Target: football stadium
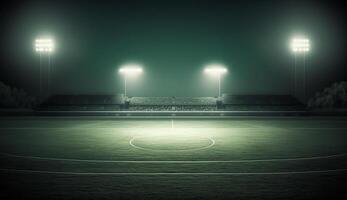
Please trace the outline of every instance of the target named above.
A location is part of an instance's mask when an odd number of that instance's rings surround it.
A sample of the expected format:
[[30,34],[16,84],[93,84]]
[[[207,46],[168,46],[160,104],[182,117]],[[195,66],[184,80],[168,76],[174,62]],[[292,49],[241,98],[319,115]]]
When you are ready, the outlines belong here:
[[1,40],[4,47],[1,51],[0,86],[0,199],[283,199],[347,199],[347,85],[345,49],[347,43],[343,5],[337,2],[299,1],[174,1],[170,2],[144,1],[133,2],[121,1],[48,1],[35,0],[25,2],[15,1],[5,5],[3,11]]

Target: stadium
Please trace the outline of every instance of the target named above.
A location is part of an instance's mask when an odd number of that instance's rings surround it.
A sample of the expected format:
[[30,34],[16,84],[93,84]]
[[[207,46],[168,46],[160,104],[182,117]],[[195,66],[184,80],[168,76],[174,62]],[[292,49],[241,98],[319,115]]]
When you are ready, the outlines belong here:
[[4,5],[1,39],[4,46],[1,50],[0,85],[0,199],[283,199],[346,199],[347,165],[347,94],[345,21],[340,17],[346,15],[341,4],[335,2],[295,1],[200,1],[170,2],[142,1],[136,2],[110,1],[35,1],[15,2]]

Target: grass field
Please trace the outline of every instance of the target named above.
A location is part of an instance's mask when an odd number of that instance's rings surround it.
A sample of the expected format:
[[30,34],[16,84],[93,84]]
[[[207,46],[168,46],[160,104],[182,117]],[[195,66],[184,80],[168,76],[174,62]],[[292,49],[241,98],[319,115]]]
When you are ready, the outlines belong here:
[[241,118],[219,119],[129,119],[95,118],[36,118],[1,118],[0,122],[1,194],[2,199],[14,198],[77,199],[75,198],[104,199],[221,199],[227,198],[242,199],[288,199],[347,198],[347,118]]

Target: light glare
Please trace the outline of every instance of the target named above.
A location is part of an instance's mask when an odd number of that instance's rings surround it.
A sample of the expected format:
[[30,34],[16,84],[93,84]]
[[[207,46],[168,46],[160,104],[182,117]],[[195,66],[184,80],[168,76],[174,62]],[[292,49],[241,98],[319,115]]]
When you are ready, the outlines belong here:
[[52,39],[46,38],[39,38],[41,39],[36,39],[35,42],[35,51],[37,52],[44,53],[48,53],[53,52],[54,48],[54,41]]
[[142,67],[140,65],[136,65],[132,64],[130,65],[124,65],[119,69],[119,73],[127,75],[134,75],[142,73],[143,71]]
[[205,73],[210,74],[215,74],[219,75],[224,74],[227,72],[227,68],[225,66],[221,65],[213,64],[214,65],[210,65],[206,66],[206,68],[204,70]]
[[291,43],[291,48],[293,52],[298,53],[304,53],[310,51],[310,41],[308,39],[304,38],[294,38]]

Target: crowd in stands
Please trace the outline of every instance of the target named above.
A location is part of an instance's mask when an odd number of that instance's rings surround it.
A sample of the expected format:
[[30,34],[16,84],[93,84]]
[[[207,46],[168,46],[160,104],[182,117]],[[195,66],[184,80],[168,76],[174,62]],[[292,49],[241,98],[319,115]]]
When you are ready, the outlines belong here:
[[217,98],[213,97],[132,97],[128,99],[130,103],[130,105],[168,105],[172,106],[189,105],[195,106],[196,105],[201,105],[206,106],[204,105],[209,105],[211,106],[216,105]]
[[[110,110],[149,111],[204,111],[227,110],[301,110],[306,107],[294,97],[289,95],[237,95],[223,94],[220,105],[217,97],[125,97],[121,94],[118,95],[55,95],[50,97],[40,105],[40,109],[53,110]],[[347,108],[347,82],[336,83],[320,92],[316,93],[316,95],[308,101],[308,108]],[[0,108],[31,108],[35,106],[37,102],[34,97],[29,96],[23,89],[12,88],[0,81]]]
[[335,83],[329,87],[324,89],[323,91],[319,92],[316,93],[315,96],[308,101],[308,106],[311,108],[347,108],[347,82],[343,81],[344,82]]
[[217,97],[125,97],[122,95],[56,95],[47,99],[40,107],[41,110],[74,110],[89,111],[93,110],[98,111],[174,111],[207,111],[228,110],[232,111],[236,110],[240,111],[261,110],[267,110],[271,111],[276,110],[301,110],[305,108],[300,102],[293,97],[288,95],[223,95],[222,101],[219,101]]
[[142,106],[138,106],[137,105],[133,106],[130,106],[128,110],[133,111],[213,111],[217,110],[217,108],[216,106],[206,105],[200,105],[192,106],[182,105],[178,106],[160,105]]
[[133,111],[212,111],[217,110],[216,104],[217,98],[213,97],[132,97],[128,98],[129,104],[128,110]]
[[2,82],[0,82],[0,108],[31,108],[35,106],[36,104],[36,100],[34,97],[30,96],[22,89],[13,88],[7,85]]

